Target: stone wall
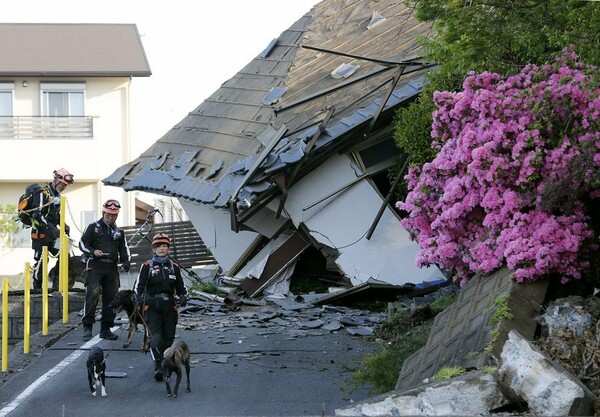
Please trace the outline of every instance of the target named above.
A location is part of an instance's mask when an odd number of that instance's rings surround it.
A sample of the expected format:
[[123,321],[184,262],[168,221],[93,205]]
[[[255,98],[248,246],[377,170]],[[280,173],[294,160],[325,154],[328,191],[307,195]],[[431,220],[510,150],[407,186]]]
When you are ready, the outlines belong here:
[[[24,314],[24,296],[20,295],[9,295],[8,334],[8,342],[10,347],[23,340],[24,336],[25,321]],[[30,305],[30,335],[42,331],[42,298],[41,294],[32,294]],[[49,294],[48,299],[48,325],[63,319],[63,298],[61,292],[54,292]],[[83,307],[85,299],[84,294],[80,293],[69,293],[68,313],[81,310]],[[0,297],[0,307],[3,301]],[[2,320],[6,319],[3,316]]]

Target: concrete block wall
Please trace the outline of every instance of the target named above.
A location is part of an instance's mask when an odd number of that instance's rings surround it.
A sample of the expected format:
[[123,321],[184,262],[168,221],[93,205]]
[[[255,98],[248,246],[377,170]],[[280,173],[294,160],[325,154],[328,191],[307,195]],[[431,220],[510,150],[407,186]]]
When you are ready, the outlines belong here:
[[405,360],[396,385],[396,390],[406,390],[418,386],[431,377],[440,369],[446,366],[457,366],[467,368],[480,368],[487,363],[488,355],[485,351],[490,338],[490,329],[488,325],[494,301],[504,293],[509,295],[507,302],[508,307],[519,320],[503,320],[500,324],[498,337],[492,341],[491,356],[498,358],[502,347],[507,339],[509,330],[514,329],[530,340],[534,337],[537,323],[534,318],[539,312],[544,300],[548,286],[547,280],[524,284],[515,283],[511,277],[513,271],[503,268],[488,276],[479,276],[472,279],[461,290],[455,303],[436,317],[426,345],[414,354]]
[[[8,341],[9,345],[13,345],[23,340],[25,327],[24,308],[24,296],[20,295],[16,296],[9,295],[8,334]],[[43,311],[42,304],[42,296],[37,294],[31,296],[30,309],[30,335],[42,331],[42,315]],[[63,299],[62,294],[58,292],[49,294],[48,301],[48,325],[63,319]],[[69,313],[81,310],[85,300],[84,295],[79,293],[69,293],[68,306]],[[0,298],[0,305],[3,303]]]

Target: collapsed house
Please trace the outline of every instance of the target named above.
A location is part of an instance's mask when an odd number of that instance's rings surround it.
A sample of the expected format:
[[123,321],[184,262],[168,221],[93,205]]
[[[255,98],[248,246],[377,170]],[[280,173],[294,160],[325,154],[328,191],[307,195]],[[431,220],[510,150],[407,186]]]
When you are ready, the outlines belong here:
[[415,260],[418,248],[400,222],[400,217],[392,206],[394,191],[388,178],[389,169],[402,158],[393,140],[393,118],[395,110],[415,99],[422,88],[425,75],[436,67],[421,60],[418,37],[430,35],[431,25],[416,21],[412,9],[395,0],[373,1],[325,0],[317,5],[267,46],[260,54],[136,159],[120,167],[103,181],[107,185],[122,187],[127,191],[138,190],[177,198],[227,277],[245,278],[240,285],[252,297],[290,276],[298,260],[336,273],[349,288],[371,284],[396,286],[446,281],[443,273],[436,267],[416,268]]

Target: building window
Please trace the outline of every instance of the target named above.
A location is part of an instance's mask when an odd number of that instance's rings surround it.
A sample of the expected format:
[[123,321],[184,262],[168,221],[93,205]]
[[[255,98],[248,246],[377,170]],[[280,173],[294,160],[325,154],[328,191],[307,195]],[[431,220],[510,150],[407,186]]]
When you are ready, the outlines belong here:
[[15,249],[18,248],[31,248],[31,242],[30,235],[31,229],[26,229],[20,228],[17,232],[12,234],[10,241],[7,246]]
[[392,138],[390,137],[383,140],[380,139],[378,142],[368,141],[360,146],[360,148],[354,150],[352,155],[363,171],[367,173],[377,173],[390,167],[400,156],[400,150],[395,144]]
[[53,117],[64,116],[70,116],[77,117],[84,116],[84,103],[85,83],[41,83],[42,105],[42,116],[49,116]]
[[13,99],[14,83],[0,82],[0,116],[9,117],[13,116]]
[[81,223],[83,226],[83,228],[85,228],[90,224],[94,222],[98,219],[96,212],[97,211],[82,211],[81,214]]

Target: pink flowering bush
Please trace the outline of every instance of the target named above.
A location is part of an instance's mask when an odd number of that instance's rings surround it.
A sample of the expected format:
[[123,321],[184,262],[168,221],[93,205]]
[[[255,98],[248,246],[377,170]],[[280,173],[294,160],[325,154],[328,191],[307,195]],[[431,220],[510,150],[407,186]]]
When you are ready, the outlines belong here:
[[[600,100],[596,68],[579,63],[576,54],[566,51],[555,64],[542,67],[528,65],[520,73],[505,79],[494,73],[471,74],[464,82],[462,92],[438,92],[433,96],[437,109],[434,113],[432,129],[433,146],[440,151],[432,162],[411,169],[407,175],[409,192],[404,202],[397,202],[396,207],[409,213],[403,224],[419,244],[418,266],[435,264],[453,272],[462,285],[476,272],[489,273],[502,266],[510,267],[517,282],[535,281],[549,274],[560,274],[564,282],[581,277],[581,271],[589,266],[587,255],[595,238],[587,202],[599,197],[600,139]],[[543,195],[558,195],[562,192],[566,197],[548,204]]]

